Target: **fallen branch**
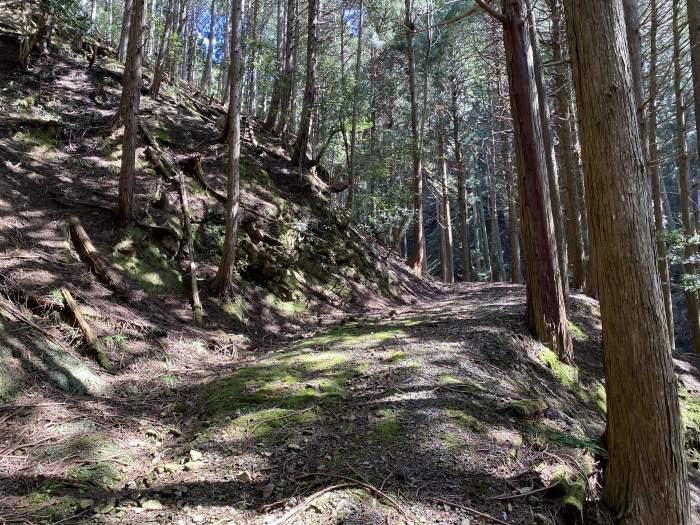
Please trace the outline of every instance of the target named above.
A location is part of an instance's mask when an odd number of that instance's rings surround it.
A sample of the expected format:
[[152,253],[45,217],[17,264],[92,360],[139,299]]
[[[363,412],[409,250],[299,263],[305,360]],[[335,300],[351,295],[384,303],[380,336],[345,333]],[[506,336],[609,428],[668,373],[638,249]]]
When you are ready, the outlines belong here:
[[461,509],[497,523],[504,525],[512,525],[504,521],[470,507],[458,504],[445,500],[439,498],[433,497],[432,499],[437,502]]
[[273,521],[271,525],[281,525],[285,523],[297,514],[312,504],[316,499],[329,492],[343,488],[347,488],[355,485],[355,483],[343,483],[330,486],[316,492],[308,497],[301,503],[291,509],[281,517],[274,521]]
[[68,289],[61,286],[61,292],[65,300],[66,307],[75,321],[83,335],[86,346],[91,350],[100,366],[108,370],[112,368],[112,364],[104,350],[101,346],[97,337],[92,329],[85,319],[79,306]]
[[192,305],[193,311],[193,321],[196,326],[201,326],[203,322],[203,313],[202,304],[199,295],[196,272],[196,264],[193,243],[193,239],[190,218],[190,210],[188,205],[187,194],[184,182],[184,174],[180,170],[178,178],[178,182],[182,213],[183,230],[186,236],[188,250]]
[[80,220],[76,217],[71,217],[69,221],[69,229],[71,238],[78,252],[96,275],[100,279],[114,292],[119,296],[129,301],[132,299],[132,293],[124,283],[121,277],[115,273],[100,256],[81,224]]
[[197,181],[201,186],[217,200],[223,204],[227,202],[227,197],[211,186],[208,182],[206,176],[203,171],[200,154],[196,154],[186,159],[181,163],[187,170]]
[[151,147],[147,147],[145,151],[146,156],[148,159],[154,166],[157,172],[168,182],[172,182],[175,178],[175,174],[172,166],[167,164],[167,161],[163,155]]
[[489,497],[488,499],[493,500],[499,500],[499,501],[511,499],[515,499],[521,497],[527,497],[534,494],[542,492],[547,491],[555,487],[560,483],[561,479],[560,479],[550,485],[538,489],[516,494],[506,494],[498,496]]

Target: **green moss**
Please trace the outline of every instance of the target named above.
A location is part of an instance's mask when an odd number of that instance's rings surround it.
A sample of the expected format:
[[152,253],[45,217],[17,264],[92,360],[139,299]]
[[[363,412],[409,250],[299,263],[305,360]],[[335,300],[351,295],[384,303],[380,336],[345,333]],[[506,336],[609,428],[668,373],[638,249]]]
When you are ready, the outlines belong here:
[[260,438],[273,438],[273,434],[281,428],[290,424],[296,424],[309,423],[318,419],[319,416],[317,410],[312,410],[301,412],[290,409],[273,408],[254,411],[233,420],[227,427],[228,430],[239,430]]
[[181,274],[172,264],[168,256],[161,251],[157,246],[149,243],[143,247],[139,247],[133,255],[117,254],[114,260],[115,267],[125,272],[145,290],[154,293],[170,295],[183,294],[183,286]]
[[245,326],[248,317],[248,313],[251,307],[244,297],[239,295],[232,301],[228,301],[224,302],[217,298],[211,298],[212,302],[218,305],[228,316],[233,322],[240,326]]
[[65,496],[55,497],[51,495],[52,489],[52,484],[46,484],[45,486],[30,493],[26,496],[26,502],[31,511],[32,517],[36,520],[55,522],[63,520],[75,514],[79,507],[79,503],[77,499],[71,496]]
[[569,319],[567,322],[567,327],[570,332],[574,338],[579,341],[584,341],[588,340],[588,336],[582,328]]
[[294,300],[290,301],[286,301],[271,293],[265,297],[265,301],[268,305],[285,314],[290,315],[298,314],[306,310],[308,306],[308,302],[304,296],[295,289]]
[[539,352],[539,359],[551,372],[559,381],[564,387],[575,390],[578,386],[579,378],[578,368],[561,362],[556,354],[546,347],[542,347]]
[[687,455],[691,464],[697,468],[700,468],[700,396],[695,395],[681,385],[679,388],[679,396],[681,411],[681,415],[685,430]]
[[401,427],[396,412],[390,409],[380,409],[377,413],[379,420],[374,429],[375,435],[381,440],[387,442],[395,442],[401,432]]
[[439,433],[439,438],[440,440],[450,452],[456,453],[462,450],[467,446],[463,438],[458,434],[453,432],[446,431]]
[[15,134],[13,138],[17,141],[28,146],[41,147],[45,151],[49,151],[57,149],[59,144],[56,135],[55,129],[49,123],[44,127],[33,128],[24,132],[19,132]]
[[448,418],[454,421],[459,427],[479,433],[485,433],[488,427],[472,415],[463,410],[447,409],[445,412]]
[[441,374],[438,378],[440,384],[445,385],[453,385],[460,384],[461,380],[458,378],[449,374]]
[[362,363],[358,365],[352,370],[358,375],[361,375],[366,374],[370,367],[371,366],[367,363]]
[[571,524],[583,523],[583,505],[585,501],[587,486],[586,479],[581,476],[572,474],[568,469],[563,468],[555,472],[552,478],[552,483],[557,483],[557,491],[562,497],[560,510],[561,516],[565,523],[573,523]]
[[553,443],[559,446],[564,447],[580,449],[599,456],[606,456],[606,451],[600,441],[590,439],[583,430],[577,429],[572,433],[563,433],[557,430],[543,426],[536,430],[537,434],[543,438],[547,442]]
[[365,325],[360,325],[356,323],[347,323],[327,332],[305,340],[296,346],[297,349],[305,348],[326,347],[333,347],[338,349],[363,348],[373,347],[402,334],[402,330],[395,327],[371,324]]
[[404,352],[394,352],[388,357],[387,361],[391,363],[396,363],[404,360],[408,357],[406,353]]
[[548,404],[543,399],[523,399],[510,402],[508,406],[508,411],[519,417],[528,418],[535,417],[543,414],[548,408]]

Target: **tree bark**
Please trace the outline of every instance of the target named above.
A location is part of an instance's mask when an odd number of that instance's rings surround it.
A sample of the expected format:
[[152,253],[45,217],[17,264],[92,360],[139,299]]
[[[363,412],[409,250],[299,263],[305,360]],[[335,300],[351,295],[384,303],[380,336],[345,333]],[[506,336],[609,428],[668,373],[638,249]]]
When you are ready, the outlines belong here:
[[169,51],[170,39],[175,17],[175,6],[173,0],[169,0],[167,10],[163,34],[160,44],[153,75],[152,83],[149,92],[149,96],[154,99],[158,98],[166,64],[165,64]]
[[579,115],[586,184],[590,242],[598,275],[603,335],[608,417],[607,438],[608,460],[605,477],[604,498],[617,523],[641,525],[686,525],[690,523],[688,484],[682,425],[656,259],[651,201],[640,130],[621,0],[564,0]]
[[363,0],[359,0],[359,5],[357,13],[358,18],[357,27],[357,46],[353,88],[352,105],[351,130],[350,153],[349,190],[346,205],[351,214],[354,212],[355,194],[355,181],[357,168],[356,165],[357,134],[358,102],[360,76],[361,71],[362,49],[363,15]]
[[[672,0],[674,88],[675,129],[676,149],[678,164],[678,180],[682,223],[686,240],[695,234],[695,225],[690,210],[689,185],[689,161],[686,142],[686,129],[685,112],[682,89],[683,85],[683,79],[681,59],[681,44],[680,11],[679,0]],[[700,356],[700,314],[697,291],[685,289],[684,294],[689,324],[692,336],[693,351]],[[695,265],[690,260],[696,253],[695,247],[687,241],[684,245],[684,272],[691,275],[695,274]]]
[[651,0],[650,58],[649,81],[648,126],[648,134],[649,170],[654,208],[654,214],[657,252],[658,256],[658,268],[662,286],[662,293],[668,329],[669,341],[672,352],[675,348],[674,325],[668,260],[667,255],[666,242],[662,236],[664,229],[663,210],[661,198],[661,183],[658,154],[657,131],[657,97],[658,85],[657,70],[658,54],[657,50],[658,28],[658,11],[657,0]]
[[207,53],[205,61],[205,65],[200,84],[200,90],[206,93],[211,90],[211,78],[215,36],[217,12],[217,0],[212,0],[210,10],[210,22],[209,27]]
[[122,148],[122,160],[120,173],[117,214],[120,224],[125,225],[131,223],[134,217],[133,204],[133,199],[135,176],[135,157],[139,114],[143,51],[142,40],[143,26],[145,11],[145,0],[133,0],[131,15],[129,40],[124,75],[122,96],[120,106],[122,119],[124,123],[124,130]]
[[283,64],[285,49],[285,23],[284,4],[283,0],[277,0],[277,29],[276,33],[277,37],[276,42],[276,69],[277,75],[273,83],[271,90],[271,98],[265,125],[270,130],[274,129],[277,121],[279,111],[281,91],[281,81],[283,74]]
[[511,257],[511,282],[514,284],[520,284],[522,279],[520,255],[519,230],[517,217],[516,192],[512,166],[509,139],[509,135],[507,132],[504,136],[502,151],[508,206],[508,212],[509,234]]
[[457,173],[458,183],[458,209],[460,240],[460,248],[462,275],[461,276],[463,282],[468,282],[473,280],[473,274],[469,236],[469,228],[467,214],[467,186],[462,157],[459,135],[458,95],[456,83],[456,78],[451,78],[452,126],[454,158],[454,169]]
[[227,200],[225,208],[225,217],[226,229],[223,250],[217,273],[212,282],[212,289],[222,295],[227,295],[232,292],[237,248],[237,239],[240,216],[240,124],[242,73],[241,41],[243,6],[243,0],[232,0],[231,39],[231,49],[230,90],[229,109],[227,115],[228,140],[227,163],[228,174],[227,181]]
[[490,239],[491,244],[490,248],[491,260],[491,278],[492,282],[499,282],[505,280],[502,246],[501,242],[498,215],[498,209],[497,186],[496,175],[498,171],[497,144],[495,133],[493,131],[491,140],[492,152],[492,165],[489,170],[490,212],[490,230],[491,234]]
[[539,110],[539,116],[542,128],[542,139],[544,148],[552,216],[553,216],[555,237],[557,245],[557,259],[559,266],[560,279],[565,301],[569,293],[567,246],[559,185],[559,175],[556,164],[548,99],[548,95],[544,84],[540,50],[533,12],[531,6],[531,0],[526,0],[529,35],[532,48],[534,77],[537,89]]
[[412,0],[405,0],[405,22],[408,68],[408,80],[410,97],[412,144],[412,163],[413,167],[412,186],[413,206],[412,251],[409,264],[415,274],[419,276],[423,275],[424,260],[423,241],[423,192],[422,163],[420,147],[416,85],[415,63],[413,45],[413,32],[415,28],[412,17]]
[[251,40],[253,43],[250,50],[250,55],[249,84],[247,105],[247,113],[252,116],[256,116],[257,110],[257,100],[258,96],[257,83],[257,69],[258,51],[257,47],[258,35],[258,16],[260,0],[253,0],[251,20]]
[[538,93],[533,66],[534,60],[523,0],[502,0],[504,35],[510,92],[510,98],[518,160],[518,174],[521,208],[521,224],[526,264],[526,321],[538,339],[550,345],[563,361],[570,363],[573,359],[571,338],[568,331],[564,297],[558,261],[547,175],[546,153],[542,133],[542,122],[539,114]]
[[130,29],[131,16],[133,0],[124,0],[124,7],[122,25],[118,49],[118,54],[117,59],[121,62],[125,61],[127,54],[127,48]]
[[308,11],[307,60],[305,85],[303,102],[301,114],[299,122],[299,128],[292,153],[293,160],[301,164],[305,162],[312,123],[312,115],[316,92],[317,45],[320,39],[319,26],[319,12],[321,8],[321,0],[309,0]]
[[283,71],[280,80],[280,106],[279,115],[275,129],[277,133],[285,133],[290,119],[290,110],[293,97],[293,81],[296,63],[296,53],[297,41],[294,30],[297,19],[297,9],[298,5],[296,0],[289,0],[287,6],[287,13]]
[[438,123],[436,131],[437,147],[437,173],[440,182],[439,211],[441,239],[441,251],[444,255],[442,259],[442,273],[443,281],[447,283],[454,283],[453,255],[453,244],[451,224],[451,214],[449,197],[447,183],[447,162],[445,150],[445,143],[444,130],[441,123]]

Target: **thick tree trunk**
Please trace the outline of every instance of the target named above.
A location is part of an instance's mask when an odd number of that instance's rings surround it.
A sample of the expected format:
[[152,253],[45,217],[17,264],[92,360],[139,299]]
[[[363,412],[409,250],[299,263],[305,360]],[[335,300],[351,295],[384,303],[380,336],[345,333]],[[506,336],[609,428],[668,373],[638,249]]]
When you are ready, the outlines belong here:
[[127,48],[130,29],[131,14],[132,8],[133,0],[124,0],[124,6],[122,24],[118,49],[117,52],[117,59],[121,62],[125,61],[127,54]]
[[577,172],[573,157],[572,132],[572,117],[569,102],[572,96],[568,71],[570,67],[568,63],[563,63],[564,59],[561,42],[562,26],[559,6],[556,0],[549,0],[552,17],[551,47],[553,63],[561,64],[555,67],[553,78],[553,89],[555,93],[555,127],[559,143],[556,155],[560,180],[564,189],[566,218],[565,223],[567,251],[567,257],[572,266],[572,285],[574,289],[583,290],[585,283],[584,252],[581,234]]
[[669,339],[671,350],[675,350],[674,325],[668,260],[667,255],[666,242],[662,236],[664,229],[663,210],[661,196],[661,183],[658,154],[657,131],[657,93],[658,89],[657,68],[658,56],[657,49],[658,27],[658,13],[657,0],[651,0],[650,61],[649,79],[648,126],[648,134],[649,170],[654,208],[654,215],[656,235],[656,244],[658,256],[658,268],[662,286],[662,292],[667,323]]
[[220,78],[221,84],[221,101],[227,101],[230,97],[230,77],[230,43],[231,33],[232,5],[231,0],[226,0],[225,8],[224,36],[222,57],[220,66],[221,72]]
[[608,416],[607,438],[608,462],[605,477],[604,498],[617,523],[641,525],[686,525],[690,523],[688,483],[683,434],[660,283],[656,263],[652,210],[637,111],[621,0],[564,0],[580,123],[586,185],[591,249],[598,275],[603,335]]
[[458,209],[460,240],[460,250],[462,274],[461,277],[463,282],[468,282],[473,280],[473,274],[469,236],[469,228],[467,214],[467,186],[462,157],[459,135],[458,92],[457,93],[456,79],[453,78],[451,84],[452,120],[452,125],[454,160],[454,169],[457,173],[458,183]]
[[220,294],[227,295],[232,292],[237,246],[237,239],[240,216],[240,120],[242,81],[241,66],[242,62],[241,49],[241,42],[243,7],[243,0],[232,0],[231,37],[231,49],[230,90],[229,109],[227,115],[228,140],[227,163],[228,174],[227,181],[227,201],[225,209],[225,215],[226,229],[223,250],[217,273],[212,283],[212,288]]
[[138,127],[143,50],[142,38],[145,9],[145,0],[133,0],[131,15],[129,41],[124,72],[123,89],[120,106],[123,110],[122,116],[124,127],[121,170],[120,171],[117,215],[120,224],[125,225],[133,221],[134,216],[133,205],[133,199],[135,176],[135,158]]
[[311,129],[313,108],[316,97],[316,83],[317,51],[318,43],[320,39],[319,14],[321,7],[321,0],[309,0],[308,11],[307,60],[305,85],[302,109],[299,124],[299,128],[292,153],[293,160],[301,164],[305,162]]
[[414,221],[412,231],[412,251],[409,264],[416,275],[422,275],[424,263],[423,238],[423,192],[422,163],[420,145],[418,115],[418,107],[416,89],[416,82],[415,63],[413,45],[413,35],[414,25],[412,17],[412,0],[405,0],[405,23],[407,51],[409,92],[410,96],[412,143],[412,163],[413,167],[412,178],[412,188]]
[[[679,0],[672,0],[673,16],[673,50],[674,84],[675,129],[676,145],[676,152],[678,160],[678,176],[681,216],[685,236],[690,239],[695,233],[695,225],[690,210],[689,185],[689,161],[686,142],[686,129],[685,112],[682,89],[683,83],[681,56],[681,45],[680,12]],[[697,291],[685,289],[684,293],[689,325],[691,330],[694,352],[700,355],[700,314]],[[689,243],[685,243],[684,250],[684,258],[687,262],[683,265],[685,274],[695,274],[695,264],[689,261],[696,253],[695,247]]]
[[436,129],[437,149],[437,168],[436,172],[440,180],[439,215],[439,224],[441,235],[441,251],[444,255],[442,259],[442,271],[443,281],[449,283],[454,283],[453,252],[453,243],[451,225],[451,214],[449,197],[447,183],[447,162],[445,150],[445,142],[444,131],[440,122]]
[[[700,107],[700,0],[687,0],[688,31],[689,37],[692,74],[693,98],[695,110],[695,117],[696,131],[700,133]],[[700,159],[700,140],[697,141],[698,155]]]
[[359,85],[361,68],[362,52],[363,12],[363,0],[359,0],[359,5],[357,13],[358,18],[357,25],[357,47],[353,87],[352,106],[351,129],[350,154],[349,189],[346,207],[352,214],[354,211],[356,180],[357,166],[356,168],[357,130]]
[[559,266],[560,279],[565,300],[567,299],[569,291],[567,247],[559,184],[559,175],[556,164],[549,110],[548,95],[544,84],[540,50],[531,4],[531,0],[526,0],[529,35],[532,48],[534,77],[538,94],[539,116],[542,128],[542,140],[544,148],[552,216],[553,216],[555,237],[557,245],[557,258]]
[[562,282],[559,267],[547,172],[546,154],[542,133],[543,128],[539,112],[538,94],[533,66],[534,60],[523,0],[502,0],[504,16],[504,36],[509,78],[510,96],[518,158],[518,173],[521,209],[521,225],[526,265],[526,288],[527,292],[526,321],[537,338],[550,345],[563,361],[570,363],[573,359],[571,338],[568,331]]

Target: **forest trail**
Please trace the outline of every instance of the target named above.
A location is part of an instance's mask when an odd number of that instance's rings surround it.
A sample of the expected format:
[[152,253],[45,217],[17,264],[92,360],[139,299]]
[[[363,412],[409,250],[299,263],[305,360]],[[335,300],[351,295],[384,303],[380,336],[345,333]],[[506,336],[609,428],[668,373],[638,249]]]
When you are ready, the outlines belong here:
[[[182,385],[148,398],[67,397],[44,390],[3,408],[0,414],[20,453],[5,451],[5,461],[14,456],[16,473],[2,482],[4,516],[19,519],[28,515],[54,522],[151,523],[279,523],[285,512],[298,510],[297,523],[431,523],[456,524],[499,523],[472,511],[477,511],[507,523],[552,523],[562,494],[545,486],[564,483],[562,475],[591,474],[603,450],[595,438],[604,430],[599,348],[599,328],[596,302],[579,295],[573,299],[578,369],[564,365],[528,335],[523,322],[524,290],[521,286],[460,284],[449,288],[436,285],[435,293],[396,309],[378,309],[314,335],[234,363],[205,358],[198,370],[177,371]],[[329,491],[299,510],[295,507],[323,488]],[[39,429],[32,436],[21,433],[30,428]]]

